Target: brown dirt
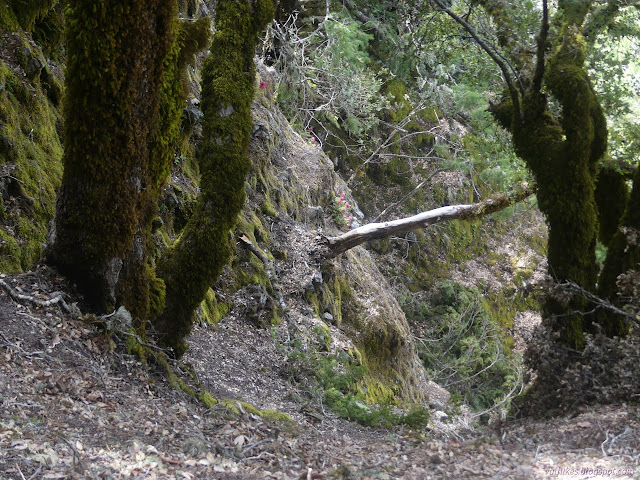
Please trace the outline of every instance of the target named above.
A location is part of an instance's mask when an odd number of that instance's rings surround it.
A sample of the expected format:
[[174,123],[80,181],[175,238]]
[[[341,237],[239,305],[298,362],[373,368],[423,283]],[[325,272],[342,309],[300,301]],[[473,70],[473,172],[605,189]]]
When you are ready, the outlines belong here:
[[[278,336],[286,334],[257,328],[229,314],[216,330],[199,326],[191,337],[190,363],[208,389],[216,395],[250,401],[260,408],[278,409],[292,416],[297,425],[271,422],[241,409],[239,414],[218,406],[209,409],[184,392],[171,387],[159,371],[122,351],[123,338],[113,334],[114,344],[88,316],[73,318],[56,306],[41,308],[27,302],[19,305],[2,292],[0,296],[0,479],[78,478],[233,479],[275,478],[284,479],[330,478],[354,479],[571,478],[640,479],[640,416],[637,410],[624,404],[589,408],[574,417],[539,421],[527,419],[486,427],[464,428],[465,423],[451,416],[448,423],[434,422],[424,431],[370,429],[359,426],[323,410],[322,404],[300,385],[290,383],[286,352],[278,348]],[[52,273],[42,269],[35,273],[2,277],[22,293],[42,299],[50,298],[51,292],[64,288]],[[189,365],[174,362],[173,369],[190,382]]]

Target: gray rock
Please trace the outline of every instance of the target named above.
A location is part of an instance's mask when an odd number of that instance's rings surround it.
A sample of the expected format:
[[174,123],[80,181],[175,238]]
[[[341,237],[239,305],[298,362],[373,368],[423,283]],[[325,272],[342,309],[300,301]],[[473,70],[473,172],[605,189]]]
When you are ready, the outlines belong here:
[[329,323],[333,323],[334,322],[334,318],[333,315],[328,312],[325,312],[324,314],[323,312],[322,319],[325,321]]

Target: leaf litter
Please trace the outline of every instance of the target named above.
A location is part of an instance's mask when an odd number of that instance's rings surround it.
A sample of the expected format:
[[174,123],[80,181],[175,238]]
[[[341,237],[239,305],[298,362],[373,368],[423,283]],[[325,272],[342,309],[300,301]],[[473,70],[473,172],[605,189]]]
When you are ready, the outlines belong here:
[[[300,394],[283,373],[283,362],[268,332],[247,325],[231,314],[214,334],[208,328],[198,327],[192,339],[194,353],[206,364],[206,348],[218,349],[207,366],[211,372],[208,388],[217,395],[252,401],[260,408],[278,409],[295,419],[295,427],[262,418],[239,406],[235,411],[219,404],[209,408],[171,385],[153,365],[145,365],[100,331],[97,326],[63,311],[58,304],[45,307],[16,303],[4,292],[0,293],[0,479],[257,479],[421,479],[640,478],[640,414],[632,406],[622,404],[587,408],[574,417],[545,420],[526,419],[504,423],[498,427],[440,428],[435,420],[425,432],[398,428],[389,430],[365,428],[331,414],[311,398],[299,403]],[[3,276],[16,290],[45,299],[48,292],[60,289],[62,280],[43,268],[35,272]],[[233,388],[241,365],[244,378],[258,382],[254,389]],[[176,369],[189,382],[189,365],[177,365]],[[228,358],[228,365],[217,363],[220,358]]]

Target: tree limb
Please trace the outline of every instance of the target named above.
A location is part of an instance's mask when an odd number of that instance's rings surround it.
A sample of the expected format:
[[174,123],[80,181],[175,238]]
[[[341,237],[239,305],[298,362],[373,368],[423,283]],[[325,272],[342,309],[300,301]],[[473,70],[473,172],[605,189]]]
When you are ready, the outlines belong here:
[[513,105],[514,115],[518,122],[522,121],[519,96],[510,74],[508,66],[496,53],[477,33],[471,25],[462,18],[456,14],[441,0],[433,0],[440,8],[456,22],[462,26],[471,36],[475,41],[490,57],[499,67],[509,90]]
[[327,257],[332,258],[364,242],[393,235],[397,235],[422,228],[434,224],[453,219],[467,219],[481,217],[501,210],[528,197],[535,192],[535,186],[524,183],[521,188],[507,194],[497,194],[477,204],[445,206],[402,219],[381,223],[371,223],[355,229],[336,237],[324,237],[323,241],[329,250]]
[[533,92],[540,92],[541,87],[544,74],[545,64],[545,52],[549,28],[548,15],[548,9],[547,0],[543,0],[543,17],[540,32],[536,38],[537,46],[537,53],[536,66],[533,81]]
[[16,302],[21,303],[26,301],[34,304],[41,307],[48,307],[55,304],[59,303],[65,312],[72,313],[73,311],[69,305],[65,302],[61,294],[49,300],[43,301],[31,296],[20,294],[15,290],[6,282],[0,278],[0,284],[7,292]]

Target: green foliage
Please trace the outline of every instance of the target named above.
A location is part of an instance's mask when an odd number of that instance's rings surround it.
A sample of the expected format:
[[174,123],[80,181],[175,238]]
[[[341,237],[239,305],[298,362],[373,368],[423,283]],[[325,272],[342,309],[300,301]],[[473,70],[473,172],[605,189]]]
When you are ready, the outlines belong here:
[[412,318],[420,333],[418,347],[419,355],[432,379],[454,393],[460,395],[471,408],[477,411],[489,408],[496,402],[501,400],[521,382],[519,371],[519,359],[508,351],[506,339],[500,327],[492,317],[491,309],[481,296],[477,289],[465,287],[451,281],[443,281],[433,290],[427,300],[405,306],[408,316]]
[[636,9],[629,9],[622,12],[604,28],[599,29],[591,40],[587,58],[589,72],[603,107],[607,114],[610,134],[609,141],[611,155],[615,158],[634,163],[640,149],[637,140],[640,127],[638,121],[638,110],[640,103],[640,26],[640,12]]
[[[498,125],[487,110],[485,96],[480,93],[471,85],[461,85],[454,88],[453,95],[456,105],[464,112],[468,112],[468,126],[470,130],[460,141],[463,150],[460,156],[466,161],[458,170],[465,168],[470,174],[477,173],[478,179],[488,186],[491,191],[508,191],[530,178],[525,162],[516,155],[512,146],[512,138],[509,132]],[[450,167],[455,160],[451,159],[440,163],[445,167]]]
[[339,353],[324,353],[324,339],[318,347],[313,347],[305,351],[301,349],[300,345],[289,353],[292,377],[294,381],[303,374],[310,375],[317,381],[317,385],[311,388],[312,395],[320,398],[323,404],[335,413],[344,418],[368,426],[390,428],[397,425],[406,425],[412,428],[419,429],[424,428],[429,422],[429,410],[415,405],[404,412],[389,405],[371,405],[367,403],[366,396],[358,386],[362,384],[368,374],[368,369],[355,358],[343,352]]
[[[377,112],[384,106],[384,100],[379,94],[381,81],[369,67],[367,47],[373,36],[365,32],[361,23],[352,19],[348,14],[331,12],[328,18],[311,34],[303,37],[292,19],[273,33],[282,42],[287,44],[287,49],[282,51],[276,67],[281,73],[277,91],[280,105],[292,124],[307,128],[311,122],[334,124],[358,142],[378,123]],[[323,104],[323,108],[315,112],[315,106]]]

